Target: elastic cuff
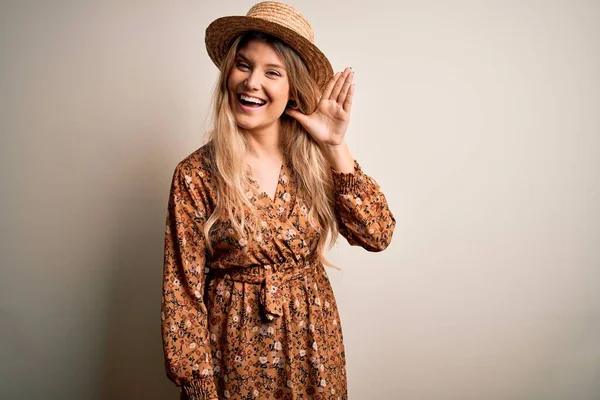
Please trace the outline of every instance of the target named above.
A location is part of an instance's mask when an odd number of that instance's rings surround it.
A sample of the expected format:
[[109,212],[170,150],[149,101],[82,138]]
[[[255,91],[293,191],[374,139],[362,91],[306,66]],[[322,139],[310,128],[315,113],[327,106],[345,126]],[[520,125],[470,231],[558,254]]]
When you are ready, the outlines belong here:
[[188,400],[211,400],[219,397],[217,393],[215,382],[213,376],[208,376],[210,377],[198,378],[197,380],[182,385],[182,388]]
[[335,193],[346,194],[356,192],[356,190],[360,188],[364,178],[363,172],[360,166],[356,160],[354,160],[354,167],[355,171],[352,173],[344,173],[331,168],[332,175]]

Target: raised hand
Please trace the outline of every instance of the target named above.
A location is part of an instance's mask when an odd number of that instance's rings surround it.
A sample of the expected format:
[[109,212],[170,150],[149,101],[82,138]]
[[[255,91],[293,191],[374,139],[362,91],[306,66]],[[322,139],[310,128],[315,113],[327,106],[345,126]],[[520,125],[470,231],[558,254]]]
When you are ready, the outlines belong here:
[[299,121],[302,125],[316,141],[319,145],[338,146],[344,142],[344,138],[350,119],[350,114],[355,85],[352,84],[354,73],[351,68],[347,67],[343,72],[336,73],[325,89],[321,96],[316,110],[312,114],[307,115],[297,110],[287,108],[286,113]]

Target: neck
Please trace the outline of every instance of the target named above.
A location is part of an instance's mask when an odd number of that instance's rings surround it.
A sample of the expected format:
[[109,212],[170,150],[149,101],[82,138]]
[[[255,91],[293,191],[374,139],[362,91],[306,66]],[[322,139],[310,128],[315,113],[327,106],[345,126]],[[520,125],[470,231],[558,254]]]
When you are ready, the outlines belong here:
[[280,159],[283,155],[280,146],[280,135],[279,122],[268,127],[258,130],[245,131],[244,133],[247,141],[249,154],[253,157],[261,159],[271,158],[275,157]]

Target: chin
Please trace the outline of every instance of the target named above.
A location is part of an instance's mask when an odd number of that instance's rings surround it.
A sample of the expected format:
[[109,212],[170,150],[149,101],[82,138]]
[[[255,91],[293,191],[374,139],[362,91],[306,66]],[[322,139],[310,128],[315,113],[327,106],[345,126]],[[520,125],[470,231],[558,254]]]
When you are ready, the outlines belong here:
[[252,118],[248,118],[248,116],[235,113],[234,114],[234,118],[237,125],[244,128],[248,129],[250,128],[254,128],[260,125],[257,120]]
[[236,123],[239,128],[247,130],[260,129],[265,128],[274,124],[278,122],[279,118],[272,121],[268,121],[260,120],[257,118],[252,118],[244,115],[240,116],[234,113],[234,116]]
[[258,128],[258,126],[253,124],[246,124],[242,122],[236,121],[237,126],[242,129],[246,130],[250,130]]

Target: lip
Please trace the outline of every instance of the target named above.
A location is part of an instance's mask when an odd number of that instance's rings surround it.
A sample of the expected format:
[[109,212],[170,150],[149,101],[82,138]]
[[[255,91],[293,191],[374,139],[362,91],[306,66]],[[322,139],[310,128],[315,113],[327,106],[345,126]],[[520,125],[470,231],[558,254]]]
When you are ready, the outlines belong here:
[[248,97],[251,97],[259,99],[266,103],[266,100],[257,96],[249,94],[244,92],[241,92],[237,94],[238,97],[242,95],[244,95]]
[[263,107],[266,106],[266,102],[263,106],[259,107],[251,107],[243,105],[240,101],[239,95],[237,96],[236,97],[236,103],[241,110],[245,112],[255,112],[259,110]]

